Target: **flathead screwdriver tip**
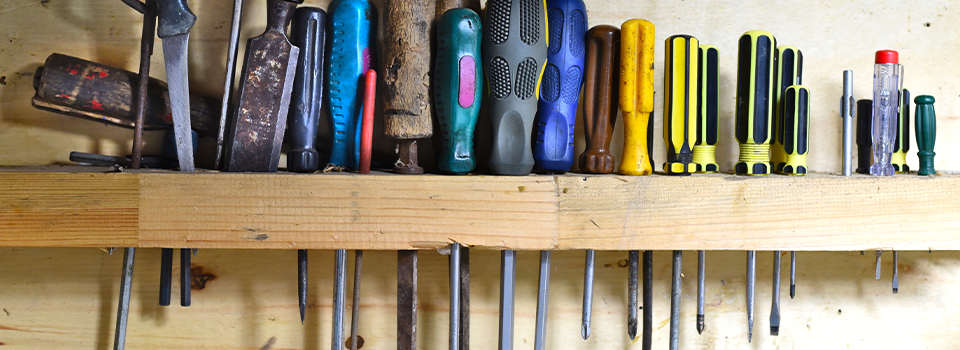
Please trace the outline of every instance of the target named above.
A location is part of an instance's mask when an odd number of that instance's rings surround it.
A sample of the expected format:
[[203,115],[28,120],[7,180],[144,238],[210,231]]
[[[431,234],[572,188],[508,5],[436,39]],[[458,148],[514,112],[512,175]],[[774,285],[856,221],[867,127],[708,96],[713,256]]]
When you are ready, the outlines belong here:
[[778,336],[779,330],[779,326],[771,326],[770,328],[770,332],[771,336]]
[[697,315],[697,328],[698,334],[702,334],[702,333],[705,328],[704,315],[700,314],[701,315]]

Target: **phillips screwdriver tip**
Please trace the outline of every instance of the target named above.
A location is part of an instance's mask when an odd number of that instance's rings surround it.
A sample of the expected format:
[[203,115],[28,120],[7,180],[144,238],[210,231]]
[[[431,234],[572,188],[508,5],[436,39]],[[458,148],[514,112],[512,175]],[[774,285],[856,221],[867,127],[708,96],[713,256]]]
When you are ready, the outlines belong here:
[[705,328],[704,315],[700,314],[701,315],[697,315],[697,328],[698,334],[702,334],[702,333]]
[[584,324],[583,326],[582,324],[581,334],[583,339],[586,340],[589,338],[590,334],[590,328],[588,325]]
[[893,288],[892,292],[894,293],[892,294],[897,294],[898,292],[898,288]]
[[628,321],[628,335],[631,340],[635,340],[637,335],[637,321],[636,319],[632,319]]
[[794,299],[796,290],[796,285],[794,284],[793,283],[790,287],[790,298],[793,299]]

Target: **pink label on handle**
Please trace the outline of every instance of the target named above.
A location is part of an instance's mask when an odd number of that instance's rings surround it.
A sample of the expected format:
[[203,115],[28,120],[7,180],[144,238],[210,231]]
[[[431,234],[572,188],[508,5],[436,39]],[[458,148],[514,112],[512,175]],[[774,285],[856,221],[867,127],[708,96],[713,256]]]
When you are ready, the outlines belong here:
[[458,101],[460,106],[464,108],[472,107],[474,103],[474,97],[476,90],[476,66],[474,58],[471,56],[463,56],[459,63],[459,94]]
[[370,69],[372,58],[371,52],[369,47],[363,49],[362,54],[361,53],[362,59],[361,76]]

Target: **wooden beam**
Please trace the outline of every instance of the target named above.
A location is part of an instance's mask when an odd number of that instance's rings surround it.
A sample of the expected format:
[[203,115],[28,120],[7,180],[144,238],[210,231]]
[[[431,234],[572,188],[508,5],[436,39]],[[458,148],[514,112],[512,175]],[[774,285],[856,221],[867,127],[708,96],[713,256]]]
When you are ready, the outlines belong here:
[[268,249],[351,249],[384,250],[435,249],[456,241],[479,249],[497,249],[702,250],[960,250],[960,195],[960,175],[924,177],[903,175],[887,178],[864,176],[843,177],[830,175],[747,177],[722,174],[673,177],[658,175],[642,177],[577,175],[509,177],[493,176],[421,176],[330,174],[251,174],[146,172],[114,174],[29,172],[0,172],[0,246],[113,246]]

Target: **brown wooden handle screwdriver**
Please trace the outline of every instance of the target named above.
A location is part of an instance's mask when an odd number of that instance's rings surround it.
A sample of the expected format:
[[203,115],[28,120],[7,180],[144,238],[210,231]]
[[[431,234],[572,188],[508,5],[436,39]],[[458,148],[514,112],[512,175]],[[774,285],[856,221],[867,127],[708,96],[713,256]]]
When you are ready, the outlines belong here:
[[585,65],[583,115],[586,149],[580,156],[579,161],[580,171],[587,173],[607,174],[614,172],[614,158],[610,151],[610,143],[612,138],[618,110],[618,101],[614,99],[619,95],[619,83],[620,29],[609,25],[600,25],[590,29],[587,34],[587,49]]
[[430,41],[431,25],[434,20],[436,8],[436,0],[387,0],[385,4],[386,10],[384,27],[389,29],[384,32],[383,63],[383,77],[385,84],[383,91],[385,134],[399,141],[399,161],[395,164],[394,171],[403,174],[419,174],[424,172],[418,164],[416,139],[429,138],[434,133],[430,108],[430,80],[429,69],[431,62]]

